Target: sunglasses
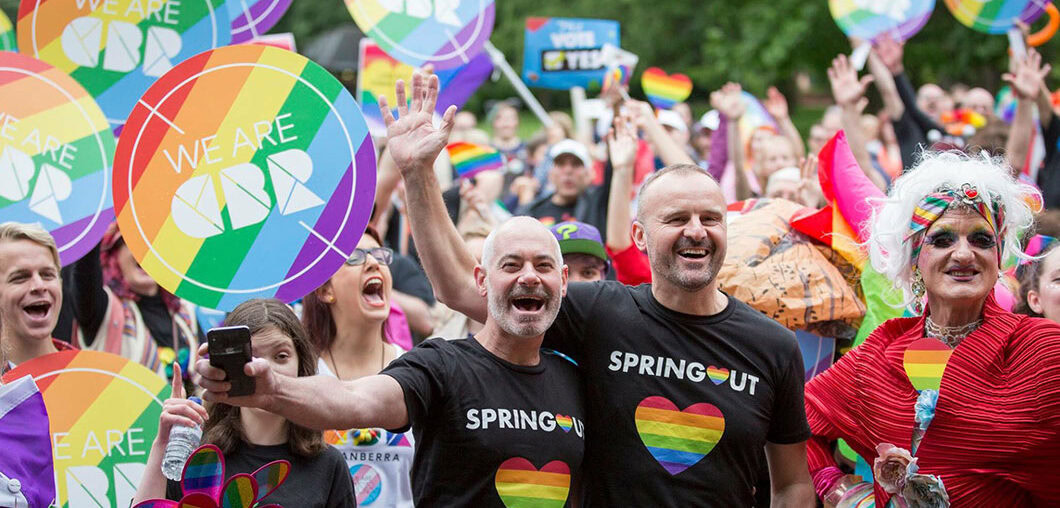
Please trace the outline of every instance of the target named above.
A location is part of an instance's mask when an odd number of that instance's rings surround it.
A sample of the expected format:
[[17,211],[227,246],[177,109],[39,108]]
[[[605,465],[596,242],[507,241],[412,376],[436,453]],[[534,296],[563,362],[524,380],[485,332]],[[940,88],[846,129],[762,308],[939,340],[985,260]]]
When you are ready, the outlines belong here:
[[367,249],[355,248],[348,259],[344,262],[348,265],[353,266],[364,264],[369,254],[378,261],[381,265],[390,265],[393,260],[393,250],[385,247],[377,247]]

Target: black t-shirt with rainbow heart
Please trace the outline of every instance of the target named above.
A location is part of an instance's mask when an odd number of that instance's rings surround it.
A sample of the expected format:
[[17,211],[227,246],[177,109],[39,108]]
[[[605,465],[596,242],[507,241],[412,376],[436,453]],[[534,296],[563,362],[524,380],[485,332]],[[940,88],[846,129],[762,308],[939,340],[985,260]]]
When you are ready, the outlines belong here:
[[488,507],[525,506],[574,506],[581,475],[585,435],[583,392],[579,370],[569,358],[543,350],[538,365],[531,367],[516,365],[495,356],[472,337],[457,340],[429,339],[393,361],[383,372],[401,384],[416,445],[412,471],[412,490],[416,506],[465,506]]
[[585,380],[589,427],[595,430],[586,437],[585,491],[587,506],[753,506],[753,490],[763,467],[765,443],[794,444],[810,438],[803,402],[804,373],[801,354],[793,333],[731,296],[724,311],[711,316],[686,315],[664,307],[652,296],[650,284],[633,287],[609,281],[590,283],[571,283],[556,321],[546,334],[544,345],[570,355],[581,367]]

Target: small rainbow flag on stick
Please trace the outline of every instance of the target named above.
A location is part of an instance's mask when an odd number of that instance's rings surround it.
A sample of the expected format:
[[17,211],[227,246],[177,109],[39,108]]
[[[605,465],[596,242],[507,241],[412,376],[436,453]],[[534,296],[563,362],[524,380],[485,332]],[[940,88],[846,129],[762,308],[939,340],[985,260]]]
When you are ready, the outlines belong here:
[[465,142],[456,142],[448,145],[447,150],[451,161],[459,176],[463,178],[470,178],[481,171],[501,169],[504,165],[504,159],[501,153],[491,147]]

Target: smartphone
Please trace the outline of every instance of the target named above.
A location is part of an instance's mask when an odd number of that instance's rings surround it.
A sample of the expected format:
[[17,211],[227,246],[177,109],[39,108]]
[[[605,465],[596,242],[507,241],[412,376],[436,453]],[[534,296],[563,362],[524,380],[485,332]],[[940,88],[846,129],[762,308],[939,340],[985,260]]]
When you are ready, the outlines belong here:
[[207,333],[209,359],[211,366],[224,370],[226,374],[226,381],[231,382],[231,388],[227,395],[232,396],[252,395],[255,390],[255,380],[244,373],[244,366],[252,360],[251,336],[248,326],[233,326],[231,327],[221,327],[210,329]]

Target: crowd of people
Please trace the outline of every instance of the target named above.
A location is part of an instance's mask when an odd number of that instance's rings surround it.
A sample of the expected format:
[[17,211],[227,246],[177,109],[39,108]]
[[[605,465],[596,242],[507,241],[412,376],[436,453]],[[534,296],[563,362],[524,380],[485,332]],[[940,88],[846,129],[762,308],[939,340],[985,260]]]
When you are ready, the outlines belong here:
[[[161,462],[172,426],[203,426],[203,440],[224,452],[230,477],[282,458],[292,463],[290,477],[266,500],[284,506],[501,506],[547,500],[569,506],[851,506],[874,499],[877,506],[1048,506],[1060,504],[1060,483],[1052,465],[1060,445],[1060,258],[1050,239],[1060,233],[1060,126],[1046,81],[1050,68],[1034,50],[1015,56],[1003,77],[1016,100],[1012,118],[1001,118],[989,90],[926,84],[917,89],[902,67],[903,44],[885,37],[875,42],[864,77],[841,54],[827,71],[834,102],[805,134],[793,125],[785,96],[771,87],[761,105],[775,122],[741,131],[748,103],[739,83],[728,83],[709,95],[711,110],[697,120],[686,103],[664,111],[627,97],[617,85],[601,94],[609,112],[588,130],[560,111],[530,140],[520,139],[518,105],[500,101],[485,115],[493,137],[478,128],[476,115],[451,107],[437,120],[438,77],[426,74],[396,84],[397,115],[380,99],[388,134],[382,144],[373,218],[348,260],[327,282],[293,306],[267,298],[243,302],[223,322],[251,329],[253,359],[244,369],[257,385],[252,396],[230,396],[225,371],[209,365],[204,313],[161,288],[137,263],[114,224],[96,249],[64,269],[50,234],[34,224],[0,223],[0,373],[55,351],[89,349],[122,355],[173,381],[135,500],[181,499],[180,484],[162,477]],[[795,332],[723,291],[718,279],[727,250],[729,204],[750,199],[783,199],[814,210],[826,204],[818,178],[818,152],[841,130],[865,178],[886,195],[866,226],[868,263],[904,294],[909,316],[888,321],[807,383]],[[505,166],[462,179],[447,161],[444,148],[454,140],[489,145],[505,156]],[[994,295],[1012,259],[1018,264],[1015,308],[1005,308]],[[873,468],[873,478],[860,478],[837,450],[841,439]],[[866,113],[868,87],[875,86],[884,105],[878,113]],[[362,497],[365,465],[377,472],[370,500]],[[183,397],[202,394],[204,405]]]

